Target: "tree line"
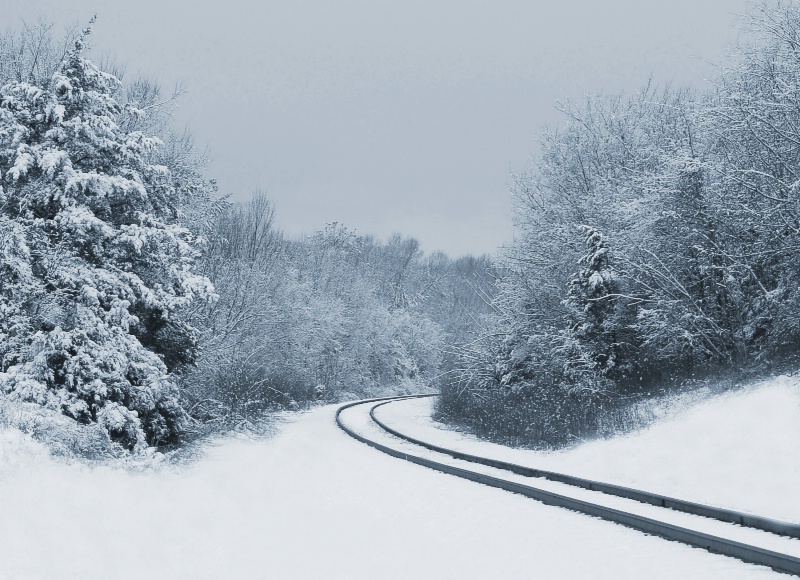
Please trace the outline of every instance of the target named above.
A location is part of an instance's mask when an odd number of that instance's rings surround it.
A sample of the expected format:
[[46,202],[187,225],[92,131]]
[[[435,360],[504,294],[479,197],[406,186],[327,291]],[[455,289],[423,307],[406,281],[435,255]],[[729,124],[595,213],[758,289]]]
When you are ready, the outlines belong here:
[[148,79],[126,80],[123,68],[87,58],[90,28],[59,39],[43,24],[0,38],[0,422],[17,425],[90,455],[177,447],[208,432],[257,427],[270,412],[364,396],[441,389],[436,417],[483,435],[515,443],[552,447],[638,425],[647,398],[709,376],[766,372],[778,365],[795,366],[800,342],[800,269],[795,265],[800,226],[800,8],[789,2],[767,1],[747,17],[755,41],[739,48],[731,64],[720,70],[708,92],[647,86],[632,96],[600,96],[559,106],[567,121],[543,135],[540,154],[530,169],[514,176],[515,240],[495,258],[424,255],[415,240],[397,235],[384,242],[334,223],[308,237],[291,238],[276,229],[270,199],[257,192],[248,203],[232,204],[204,174],[206,160],[187,132],[174,130],[170,114],[180,90],[168,94]]
[[287,238],[272,227],[273,209],[267,198],[259,193],[247,204],[232,205],[215,217],[207,234],[208,246],[197,270],[212,282],[219,298],[199,305],[188,315],[192,325],[201,329],[199,340],[202,358],[181,376],[194,416],[211,423],[233,424],[252,421],[277,408],[295,409],[316,401],[325,402],[432,390],[452,363],[447,344],[466,341],[477,331],[479,314],[488,310],[493,281],[488,257],[465,257],[454,260],[441,253],[424,256],[416,240],[395,235],[385,242],[359,235],[336,222],[304,239]]
[[636,423],[635,407],[642,399],[706,376],[764,372],[778,365],[796,366],[800,335],[800,272],[797,255],[800,226],[800,10],[794,2],[766,2],[752,9],[746,21],[754,41],[737,48],[731,64],[719,70],[708,92],[647,86],[632,96],[590,97],[584,103],[559,105],[567,120],[560,129],[544,133],[539,157],[530,170],[515,176],[516,238],[501,259],[503,275],[485,331],[460,357],[460,371],[444,385],[438,414],[483,434],[546,447],[563,445]]

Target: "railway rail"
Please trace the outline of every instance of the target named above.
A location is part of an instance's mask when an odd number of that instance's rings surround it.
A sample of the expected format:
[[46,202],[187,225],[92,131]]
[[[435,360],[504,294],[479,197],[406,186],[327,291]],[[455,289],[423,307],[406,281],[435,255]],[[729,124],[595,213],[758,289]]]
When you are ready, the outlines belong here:
[[[343,405],[336,410],[336,423],[343,431],[357,440],[392,456],[445,473],[532,498],[548,505],[558,506],[620,524],[647,533],[739,559],[745,562],[767,566],[777,571],[800,576],[800,526],[767,518],[682,500],[644,491],[529,467],[470,454],[442,447],[420,440],[398,431],[376,417],[376,411],[380,406],[407,399],[429,397],[436,395],[410,395],[363,400]],[[568,491],[559,493],[549,490],[485,472],[487,466],[491,471],[508,472],[528,478],[538,478],[564,484],[567,491],[571,487],[616,497],[674,512],[681,512],[698,519],[693,527],[668,522],[606,505],[601,501],[587,500],[585,495],[576,498]],[[790,546],[797,555],[785,553],[726,537],[727,532],[736,528],[750,528],[767,537],[785,536],[783,544]],[[370,421],[386,437],[375,437],[349,426],[342,417],[349,409],[368,408]],[[695,529],[708,519],[719,521],[724,528],[722,534],[709,533]],[[484,467],[484,472],[453,465],[449,459],[478,464]],[[410,446],[419,451],[409,452]]]

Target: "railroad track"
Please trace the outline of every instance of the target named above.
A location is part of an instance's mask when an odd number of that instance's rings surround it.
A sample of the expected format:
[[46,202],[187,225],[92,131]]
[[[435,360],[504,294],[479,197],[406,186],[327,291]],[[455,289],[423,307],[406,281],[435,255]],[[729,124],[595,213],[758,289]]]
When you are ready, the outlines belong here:
[[[357,440],[392,456],[445,473],[526,496],[547,504],[561,507],[614,522],[644,532],[754,564],[767,566],[777,571],[800,576],[800,526],[793,524],[682,500],[648,492],[524,466],[452,450],[417,439],[392,428],[375,415],[380,406],[407,399],[429,397],[436,395],[412,395],[363,400],[343,405],[336,410],[336,422],[341,429]],[[342,418],[357,418],[361,424],[357,429]],[[540,485],[531,485],[526,481],[531,478],[540,479]]]

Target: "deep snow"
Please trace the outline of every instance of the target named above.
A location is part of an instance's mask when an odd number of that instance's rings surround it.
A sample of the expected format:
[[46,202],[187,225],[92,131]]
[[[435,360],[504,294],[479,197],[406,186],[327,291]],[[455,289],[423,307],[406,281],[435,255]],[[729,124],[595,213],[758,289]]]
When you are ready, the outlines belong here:
[[776,578],[776,572],[636,532],[626,528],[436,472],[398,460],[360,444],[335,428],[331,406],[307,412],[282,425],[277,435],[267,441],[229,440],[214,447],[203,460],[184,468],[164,467],[141,472],[70,465],[50,459],[44,450],[17,432],[5,431],[0,438],[0,579],[104,578],[349,578],[461,578],[614,578]]

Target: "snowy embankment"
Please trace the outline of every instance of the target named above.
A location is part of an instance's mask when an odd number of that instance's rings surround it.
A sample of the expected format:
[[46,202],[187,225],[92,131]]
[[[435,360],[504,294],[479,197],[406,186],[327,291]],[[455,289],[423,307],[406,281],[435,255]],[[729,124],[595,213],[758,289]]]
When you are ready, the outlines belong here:
[[623,527],[399,461],[357,442],[335,428],[333,407],[324,407],[295,417],[267,441],[230,440],[213,447],[205,458],[185,468],[161,467],[137,472],[108,467],[88,468],[56,461],[23,435],[9,430],[0,436],[0,579],[141,578],[399,579],[416,578],[614,578],[778,578],[773,571],[645,535]]
[[684,401],[663,420],[646,429],[611,439],[587,442],[566,451],[544,452],[510,448],[479,440],[469,435],[458,433],[430,420],[431,399],[410,400],[381,407],[377,412],[381,420],[405,434],[445,447],[528,466],[636,488],[678,498],[746,512],[800,524],[800,379],[793,377],[779,377],[735,391],[710,396],[692,404]]

